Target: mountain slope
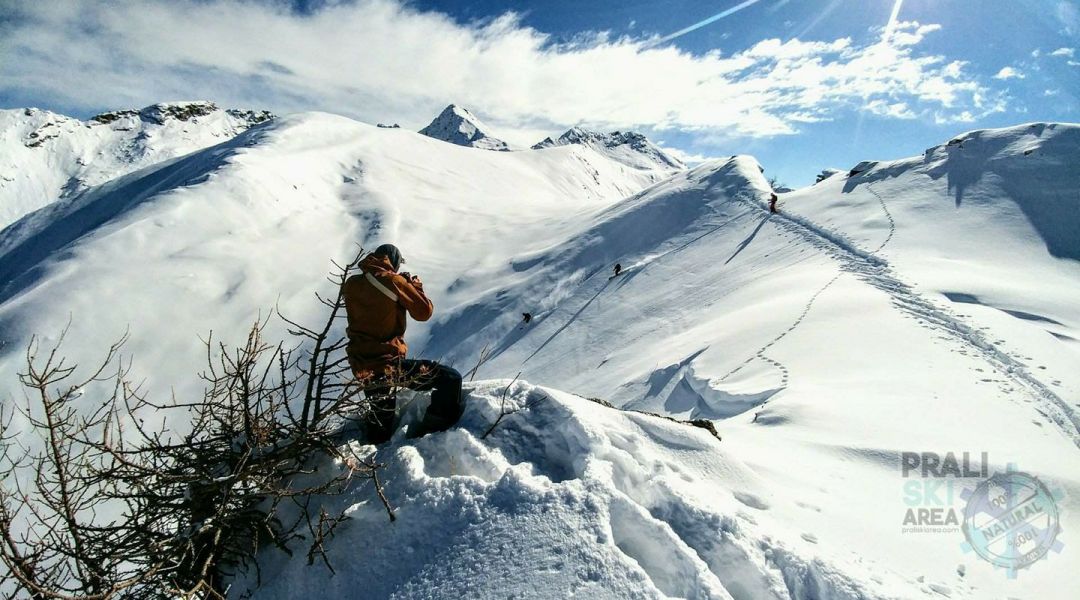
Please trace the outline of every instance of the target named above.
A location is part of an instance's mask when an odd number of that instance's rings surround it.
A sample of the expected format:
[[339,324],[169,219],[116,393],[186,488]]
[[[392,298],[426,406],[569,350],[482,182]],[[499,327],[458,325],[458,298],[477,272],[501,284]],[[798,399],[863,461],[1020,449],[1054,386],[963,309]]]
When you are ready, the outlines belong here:
[[1049,388],[1045,391],[1065,399],[1080,397],[1080,375],[1073,367],[1080,358],[1080,305],[1075,301],[1080,273],[1080,172],[1074,164],[1080,153],[1080,126],[1038,123],[997,130],[969,132],[928,150],[921,158],[876,162],[869,169],[853,177],[836,177],[784,197],[782,204],[816,228],[851,241],[853,245],[886,261],[893,272],[935,307],[955,314],[963,326],[982,331],[987,344],[996,346],[1018,372],[1028,372]]
[[672,172],[687,168],[682,162],[667,153],[647,139],[644,135],[634,132],[622,132],[602,133],[589,131],[575,127],[562,134],[556,141],[549,137],[533,146],[534,150],[573,144],[578,144],[590,147],[614,160],[639,169],[653,169]]
[[[44,343],[55,340],[69,315],[76,315],[69,333],[74,361],[91,362],[103,341],[115,339],[131,327],[130,351],[140,356],[140,373],[149,374],[152,389],[200,394],[201,384],[189,378],[201,362],[198,335],[236,336],[276,304],[299,319],[318,318],[319,306],[312,296],[333,260],[348,257],[356,248],[393,240],[403,249],[412,269],[424,276],[443,310],[458,293],[470,294],[470,274],[507,264],[507,253],[533,252],[570,231],[562,224],[616,201],[650,183],[647,176],[579,147],[553,153],[481,153],[445,144],[400,129],[381,129],[330,115],[310,114],[277,119],[252,129],[223,144],[129,174],[34,212],[0,233],[0,363],[6,372],[16,372],[30,334],[42,334]],[[16,381],[3,381],[3,396],[17,395]],[[159,331],[166,322],[170,335]]]
[[[463,426],[416,442],[399,439],[377,450],[400,521],[390,526],[368,490],[323,502],[352,507],[354,517],[336,542],[341,578],[267,556],[267,594],[290,595],[317,579],[331,597],[346,597],[362,584],[386,596],[533,594],[554,591],[616,597],[979,598],[1000,595],[1067,599],[1076,560],[1067,532],[1080,530],[1080,498],[1075,339],[1079,337],[1077,261],[1056,228],[1075,216],[1076,125],[979,132],[917,158],[867,166],[858,176],[835,175],[810,188],[783,195],[777,216],[764,209],[769,188],[756,161],[746,155],[704,164],[650,186],[651,176],[575,143],[538,152],[475,152],[401,130],[378,129],[328,115],[308,113],[266,123],[218,146],[125,176],[34,213],[0,234],[0,369],[16,373],[31,333],[53,343],[70,314],[67,353],[85,365],[130,325],[135,369],[153,393],[199,394],[193,374],[204,358],[199,333],[233,341],[274,303],[295,320],[314,322],[321,313],[312,295],[330,259],[348,255],[355,244],[397,243],[435,301],[435,319],[409,328],[412,353],[470,368],[485,347],[491,352],[479,375],[501,380],[522,373],[507,402],[525,408],[481,440],[499,407],[506,380],[474,384]],[[904,451],[987,453],[992,472],[1013,463],[1064,491],[1059,501],[1066,546],[1012,580],[962,549],[962,533],[905,533],[906,489],[899,465]],[[724,441],[684,425],[583,401],[583,396],[671,416],[713,419]],[[350,564],[342,554],[373,539],[386,546]],[[1026,214],[1051,204],[1060,215],[1049,223]],[[12,379],[5,379],[0,396],[19,394]]]
[[19,218],[60,198],[71,197],[118,176],[225,141],[254,125],[274,117],[266,112],[223,110],[208,102],[159,103],[139,110],[124,110],[104,113],[84,121],[37,109],[0,110],[0,229]]
[[[540,255],[518,259],[528,283],[490,292],[511,312],[535,308],[536,324],[522,331],[494,321],[482,330],[457,331],[447,318],[448,340],[470,334],[476,341],[447,348],[434,343],[435,352],[468,352],[491,343],[499,352],[489,365],[491,374],[520,369],[530,380],[562,384],[587,395],[614,389],[638,377],[649,378],[652,363],[671,364],[694,354],[698,366],[723,350],[694,353],[745,328],[740,322],[756,304],[770,308],[747,322],[759,330],[800,287],[810,295],[822,283],[846,274],[902,303],[907,314],[932,321],[963,343],[974,343],[1002,368],[1015,371],[1067,421],[1061,399],[1080,392],[1072,368],[1080,314],[1068,298],[1077,297],[1077,261],[1053,253],[1069,253],[1069,229],[1078,209],[1066,190],[1080,188],[1071,160],[1077,153],[1077,128],[1063,125],[1038,137],[1020,128],[983,135],[1011,149],[988,153],[977,165],[969,158],[952,156],[942,147],[921,158],[879,165],[853,178],[837,177],[783,197],[781,215],[771,216],[760,205],[769,189],[756,164],[746,157],[701,165],[603,213],[569,241]],[[1039,334],[1043,351],[1037,361],[1027,348],[1024,331],[1014,330],[1008,341],[1024,345],[993,350],[997,339],[976,331],[986,323],[951,313],[943,290],[960,303],[991,293],[1010,297],[1000,312],[1031,334]],[[962,208],[953,203],[958,169],[985,188]],[[1049,219],[1029,220],[1024,208],[1061,214],[1049,233]],[[560,283],[566,291],[556,304],[536,301]],[[729,355],[714,366],[718,377],[738,366]],[[641,353],[641,342],[649,337],[664,340],[661,349]],[[610,265],[621,261],[627,274],[609,280]],[[600,346],[614,350],[594,358],[596,372],[583,370]],[[1038,144],[1044,154],[1028,153],[1026,144]],[[1050,186],[1030,185],[1032,178],[1056,182]],[[576,364],[564,357],[583,356]]]
[[[764,210],[768,187],[755,162],[745,157],[699,166],[598,215],[565,243],[514,262],[523,275],[507,288],[496,287],[458,315],[444,316],[433,326],[428,352],[463,360],[487,345],[494,353],[479,375],[496,377],[518,372],[528,381],[676,416],[714,419],[727,444],[769,484],[801,497],[791,510],[774,509],[772,516],[791,527],[830,522],[832,540],[877,564],[896,563],[938,581],[954,580],[961,539],[900,533],[905,509],[898,459],[903,451],[986,451],[997,471],[1013,463],[1066,489],[1066,506],[1077,507],[1080,427],[1076,400],[1080,359],[1073,342],[1080,330],[1075,298],[1080,297],[1080,264],[1061,255],[1068,247],[1023,210],[1055,209],[1065,224],[1076,215],[1076,125],[984,132],[974,138],[998,141],[957,158],[941,147],[920,158],[875,166],[854,178],[837,177],[783,198],[779,216]],[[1008,589],[1059,598],[1064,557],[1052,556],[1032,569],[1042,573]],[[966,577],[946,587],[982,598],[997,577],[986,563],[965,562]],[[835,526],[851,506],[874,507],[852,531]],[[507,315],[476,328],[473,313],[511,315],[533,311],[533,323],[523,327]],[[822,489],[821,481],[841,482],[845,510],[824,509],[835,489]],[[986,318],[972,298],[989,303],[992,296],[1006,300]],[[956,203],[957,180],[966,181],[967,200]],[[610,278],[613,263],[624,265],[624,275]],[[1072,517],[1063,529],[1080,527]]]
[[450,104],[427,126],[420,130],[420,134],[457,145],[495,151],[510,151],[509,146],[503,141],[492,136],[487,133],[487,127],[474,115],[465,108]]

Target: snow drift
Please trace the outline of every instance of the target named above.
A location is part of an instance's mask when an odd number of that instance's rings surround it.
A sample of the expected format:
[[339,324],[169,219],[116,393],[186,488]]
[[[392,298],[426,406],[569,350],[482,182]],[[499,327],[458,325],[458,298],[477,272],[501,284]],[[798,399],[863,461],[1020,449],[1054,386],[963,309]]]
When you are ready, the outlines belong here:
[[[521,382],[493,381],[473,385],[460,427],[407,444],[399,438],[380,448],[355,445],[354,452],[386,463],[384,486],[398,518],[392,524],[371,489],[361,487],[344,495],[321,499],[329,513],[346,509],[350,517],[327,547],[336,575],[277,554],[264,561],[258,597],[298,597],[316,589],[328,597],[355,597],[357,582],[363,582],[365,598],[453,597],[484,598],[544,598],[586,595],[603,598],[836,599],[918,598],[931,589],[914,575],[900,576],[853,556],[821,558],[812,529],[787,540],[775,539],[766,520],[773,502],[780,501],[744,462],[704,429],[650,415],[619,411],[597,402]],[[486,439],[483,435],[501,412],[511,412]],[[256,586],[253,573],[241,586]]]

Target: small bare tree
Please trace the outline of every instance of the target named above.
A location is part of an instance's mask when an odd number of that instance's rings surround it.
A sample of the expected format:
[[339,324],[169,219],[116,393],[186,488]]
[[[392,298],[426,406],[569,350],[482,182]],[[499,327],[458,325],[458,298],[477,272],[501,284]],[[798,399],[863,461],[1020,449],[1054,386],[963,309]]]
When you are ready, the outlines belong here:
[[[324,545],[346,516],[312,509],[311,496],[343,492],[356,481],[370,481],[392,520],[394,516],[377,476],[381,465],[342,450],[342,423],[367,409],[363,384],[352,377],[346,359],[337,357],[345,344],[335,325],[343,316],[340,288],[357,267],[359,256],[344,266],[336,264],[331,280],[340,289],[335,300],[318,297],[330,310],[322,327],[309,328],[287,319],[291,332],[302,340],[295,349],[265,340],[266,319],[255,322],[243,345],[232,348],[208,338],[204,396],[198,400],[155,402],[127,381],[128,366],[118,356],[123,340],[110,347],[100,367],[81,379],[60,355],[62,339],[41,359],[36,339],[27,351],[27,371],[19,376],[28,391],[23,405],[0,411],[0,558],[7,572],[0,584],[12,596],[46,600],[133,598],[219,598],[225,595],[230,577],[238,568],[259,566],[252,559],[259,548],[273,545],[291,554],[297,543],[306,543],[308,564],[320,560],[330,568]],[[89,408],[91,397],[81,398],[85,387],[113,380],[111,395]],[[189,433],[174,433],[165,422],[190,419]],[[345,468],[317,470],[320,463],[339,461]]]
[[500,411],[496,418],[485,432],[482,434],[481,439],[486,439],[498,426],[507,417],[521,411],[531,411],[537,407],[550,397],[546,394],[540,394],[527,399],[524,405],[520,407],[508,406],[507,395],[511,387],[517,382],[521,375],[520,371],[504,389],[500,397]]
[[[85,386],[101,380],[108,365],[112,363],[123,340],[109,348],[106,359],[94,373],[76,383],[74,371],[57,353],[59,343],[41,360],[35,359],[39,346],[35,338],[27,349],[28,370],[19,380],[30,390],[25,407],[15,407],[2,418],[0,469],[4,484],[0,489],[0,556],[8,570],[6,584],[12,584],[32,598],[108,598],[140,581],[138,565],[129,565],[111,548],[124,545],[123,533],[106,520],[92,518],[105,509],[109,499],[90,481],[105,459],[95,446],[83,442],[84,433],[101,427],[112,418],[109,403],[83,414],[72,405]],[[13,427],[14,416],[19,416],[36,435],[34,446],[22,446]]]

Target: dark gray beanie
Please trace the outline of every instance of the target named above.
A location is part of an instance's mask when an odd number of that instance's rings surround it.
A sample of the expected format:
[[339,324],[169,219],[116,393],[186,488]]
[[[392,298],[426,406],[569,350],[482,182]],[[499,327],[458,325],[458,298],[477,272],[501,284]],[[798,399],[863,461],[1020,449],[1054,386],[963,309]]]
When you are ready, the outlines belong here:
[[377,256],[382,256],[387,258],[390,262],[394,270],[397,271],[403,261],[401,254],[398,248],[392,244],[383,244],[376,248],[373,254]]

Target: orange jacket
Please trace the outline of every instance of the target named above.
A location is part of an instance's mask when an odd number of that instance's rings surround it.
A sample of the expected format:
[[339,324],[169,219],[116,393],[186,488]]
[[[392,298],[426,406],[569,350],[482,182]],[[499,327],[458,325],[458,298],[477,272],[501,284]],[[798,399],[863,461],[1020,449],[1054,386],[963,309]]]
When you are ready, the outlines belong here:
[[350,364],[357,378],[365,378],[380,372],[386,372],[392,362],[406,356],[407,346],[404,337],[407,322],[406,313],[417,321],[426,321],[432,316],[434,307],[425,294],[419,278],[409,279],[395,271],[387,257],[370,254],[360,262],[361,273],[350,277],[342,286],[348,324],[346,332],[350,342],[346,349]]

